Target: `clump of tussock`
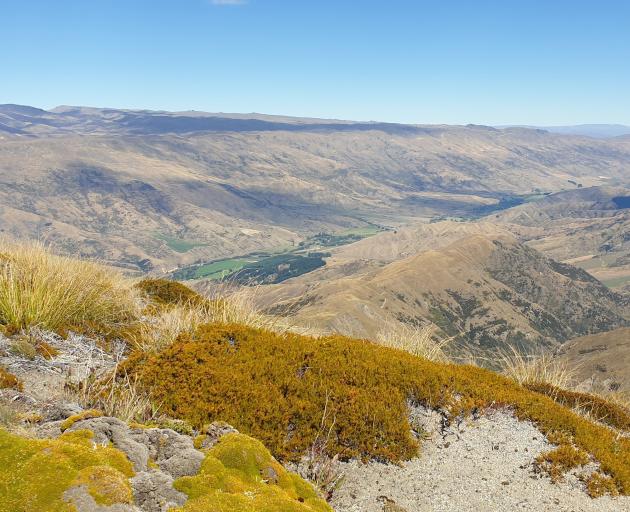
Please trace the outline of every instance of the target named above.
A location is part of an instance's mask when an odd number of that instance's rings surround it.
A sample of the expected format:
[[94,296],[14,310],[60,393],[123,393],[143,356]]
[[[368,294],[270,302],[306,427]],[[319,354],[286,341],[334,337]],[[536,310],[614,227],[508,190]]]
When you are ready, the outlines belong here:
[[127,423],[131,422],[146,423],[153,420],[157,417],[159,407],[152,402],[147,393],[141,391],[137,385],[136,378],[132,378],[124,372],[119,372],[117,366],[106,378],[98,378],[94,375],[90,375],[78,383],[67,383],[64,392],[65,397],[68,401],[77,402],[85,409],[99,411],[102,415],[115,417]]
[[204,296],[180,283],[163,279],[144,279],[136,285],[153,303],[146,310],[142,322],[127,337],[134,347],[143,351],[158,351],[169,345],[183,334],[192,334],[201,326],[207,324],[236,324],[278,332],[290,331],[292,327],[277,318],[263,314],[257,306],[256,296],[258,288],[243,287],[235,289],[223,284],[212,288],[208,296]]
[[237,324],[253,328],[264,329],[278,333],[286,332],[294,328],[281,318],[264,314],[259,307],[257,299],[261,290],[260,286],[240,287],[235,287],[227,283],[222,283],[209,290],[209,298],[214,304],[214,319],[215,323],[232,324]]
[[568,363],[555,357],[551,354],[542,352],[537,354],[526,354],[511,346],[509,350],[500,353],[498,359],[503,374],[522,385],[543,384],[547,384],[559,388],[568,388],[572,386],[575,377],[576,369],[569,366]]
[[445,348],[454,338],[436,339],[436,332],[437,328],[433,325],[421,326],[412,326],[389,320],[378,332],[375,340],[378,344],[408,352],[413,355],[433,361],[442,362],[447,362],[449,358],[445,352]]
[[36,242],[9,242],[3,239],[0,250],[0,323],[18,329],[38,326],[55,331],[81,325],[88,324],[106,329],[124,324],[134,317],[136,310],[136,300],[131,287],[125,278],[115,270],[84,260],[55,255],[44,244]]

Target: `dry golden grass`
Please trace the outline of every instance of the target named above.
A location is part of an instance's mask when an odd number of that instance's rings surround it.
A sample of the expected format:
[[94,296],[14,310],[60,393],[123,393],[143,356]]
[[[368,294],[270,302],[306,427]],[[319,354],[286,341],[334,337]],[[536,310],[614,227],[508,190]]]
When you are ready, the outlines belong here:
[[293,329],[285,320],[278,317],[263,314],[257,304],[257,298],[261,291],[260,286],[242,287],[235,287],[228,283],[223,283],[212,288],[209,292],[209,297],[214,305],[214,322],[226,324],[237,324],[255,328],[264,329],[279,333]]
[[564,361],[558,359],[551,354],[542,352],[537,354],[524,354],[513,347],[500,353],[498,359],[503,374],[522,385],[537,384],[548,384],[558,388],[571,388],[575,375],[576,369],[571,367]]
[[436,326],[430,325],[420,327],[410,326],[390,320],[379,331],[376,336],[375,342],[388,347],[406,351],[413,355],[437,362],[447,362],[449,359],[444,350],[447,345],[452,341],[452,338],[447,338],[440,340],[435,339]]
[[257,306],[256,295],[260,289],[256,287],[244,287],[236,289],[227,285],[220,285],[211,289],[208,297],[202,296],[178,283],[158,279],[138,283],[141,289],[159,290],[159,295],[147,294],[154,302],[146,311],[142,321],[133,332],[128,333],[128,340],[134,347],[143,351],[158,351],[171,344],[182,334],[192,334],[200,326],[206,324],[235,324],[264,329],[278,333],[290,331],[305,333],[309,329],[300,329],[290,325],[279,318],[263,314]]
[[11,242],[3,239],[0,243],[0,323],[19,329],[35,326],[56,330],[88,323],[100,326],[115,326],[127,322],[135,313],[137,306],[132,288],[124,277],[118,272],[95,263],[73,258],[54,255],[44,244],[35,242]]
[[78,384],[67,384],[64,391],[64,398],[68,401],[76,402],[86,409],[100,411],[103,415],[116,417],[128,423],[133,422],[145,423],[156,418],[160,406],[154,404],[150,399],[147,394],[139,390],[135,378],[131,378],[125,372],[119,372],[116,367],[107,378],[99,379],[93,376],[89,376]]

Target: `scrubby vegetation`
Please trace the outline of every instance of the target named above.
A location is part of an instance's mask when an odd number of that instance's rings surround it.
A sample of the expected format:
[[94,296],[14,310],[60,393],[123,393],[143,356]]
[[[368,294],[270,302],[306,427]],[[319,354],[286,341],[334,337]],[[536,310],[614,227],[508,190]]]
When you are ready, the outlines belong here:
[[208,301],[195,291],[184,285],[176,281],[161,279],[143,279],[134,286],[156,303],[164,305],[200,305],[204,304]]
[[447,362],[449,359],[445,352],[446,347],[453,338],[436,339],[436,329],[432,326],[418,327],[390,321],[383,326],[377,334],[375,341],[381,345],[406,351],[413,355],[433,361]]
[[0,366],[0,389],[15,389],[21,391],[23,387],[22,383],[17,377]]
[[131,464],[122,452],[110,447],[94,446],[91,431],[78,431],[64,434],[60,438],[43,440],[30,439],[11,434],[0,428],[0,512],[11,512],[26,510],[33,512],[71,512],[76,509],[63,499],[63,493],[73,486],[84,485],[98,504],[109,505],[116,503],[130,503],[132,499],[128,478],[133,475]]
[[593,394],[566,390],[550,384],[542,383],[536,383],[534,384],[528,384],[527,388],[537,392],[542,393],[553,398],[556,402],[578,411],[596,420],[622,430],[630,431],[630,410],[621,405]]
[[260,313],[254,303],[254,294],[257,288],[248,288],[228,291],[222,287],[216,288],[212,297],[205,297],[178,282],[162,279],[145,279],[135,285],[151,302],[145,310],[144,321],[136,325],[125,334],[126,339],[135,347],[145,351],[157,350],[171,344],[180,334],[193,332],[201,325],[213,323],[233,323],[255,327],[263,327],[279,331],[288,330],[288,325],[282,324],[275,318]]
[[605,495],[618,496],[618,491],[613,479],[598,472],[593,472],[586,481],[587,491],[592,498],[597,498]]
[[240,434],[228,434],[222,438],[216,446],[209,450],[198,474],[191,477],[181,477],[173,485],[190,497],[185,506],[177,510],[181,512],[204,512],[209,510],[220,512],[331,512],[331,508],[317,495],[312,486],[296,475],[288,472],[273,458],[269,452],[259,441]]
[[559,388],[565,388],[571,386],[574,376],[574,371],[569,367],[567,362],[553,357],[551,353],[543,352],[536,354],[531,354],[523,353],[512,346],[499,354],[499,363],[503,373],[510,378],[523,385],[536,385],[541,383]]
[[589,461],[589,456],[587,452],[570,444],[563,444],[550,451],[544,452],[536,458],[536,463],[540,469],[547,472],[553,481],[560,481],[566,472],[574,468],[587,464]]
[[578,415],[544,395],[526,389],[504,377],[480,368],[432,362],[398,351],[363,341],[334,336],[317,339],[289,333],[282,335],[236,325],[208,325],[185,335],[159,353],[135,353],[124,366],[162,405],[162,412],[198,425],[217,419],[227,421],[240,430],[262,440],[276,455],[284,459],[295,460],[308,450],[322,429],[321,420],[328,399],[331,410],[325,426],[331,433],[327,449],[331,455],[398,461],[411,457],[419,450],[416,440],[411,436],[407,416],[407,400],[434,408],[448,408],[452,422],[469,413],[491,407],[511,407],[519,418],[532,420],[543,433],[566,432],[575,446],[601,463],[602,471],[610,475],[623,493],[630,494],[630,439],[622,438],[612,431]]
[[0,323],[12,329],[19,329],[31,326],[39,326],[53,330],[87,323],[103,329],[129,321],[135,310],[135,303],[131,289],[120,274],[114,270],[86,261],[54,255],[45,246],[35,243],[11,243],[3,241],[0,251]]

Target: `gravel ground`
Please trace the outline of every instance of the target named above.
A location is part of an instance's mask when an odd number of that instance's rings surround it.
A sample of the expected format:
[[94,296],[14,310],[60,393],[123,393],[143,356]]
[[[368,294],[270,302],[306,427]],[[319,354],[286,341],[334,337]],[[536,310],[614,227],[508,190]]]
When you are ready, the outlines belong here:
[[[364,464],[354,461],[341,465],[345,474],[344,484],[336,493],[333,503],[336,512],[439,512],[454,511],[507,512],[511,511],[608,512],[630,512],[630,497],[591,499],[586,493],[576,474],[569,474],[563,483],[553,484],[548,477],[534,472],[533,462],[537,454],[552,447],[531,423],[518,421],[508,412],[496,412],[455,428],[444,435],[438,433],[439,415],[424,411],[415,411],[415,418],[427,432],[432,432],[431,439],[424,442],[420,456],[400,466],[375,463]],[[595,467],[579,470],[590,473]]]

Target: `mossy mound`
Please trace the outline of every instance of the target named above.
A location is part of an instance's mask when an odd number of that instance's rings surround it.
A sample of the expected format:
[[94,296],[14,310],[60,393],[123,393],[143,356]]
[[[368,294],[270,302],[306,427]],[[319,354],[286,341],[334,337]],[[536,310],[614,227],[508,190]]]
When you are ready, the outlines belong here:
[[527,389],[500,375],[477,367],[431,362],[400,351],[379,346],[365,341],[336,336],[317,339],[293,334],[282,335],[237,325],[205,325],[193,335],[182,335],[175,343],[158,353],[133,353],[123,369],[149,392],[167,415],[186,420],[197,426],[216,420],[227,421],[241,431],[261,440],[279,458],[296,461],[322,432],[331,432],[328,452],[346,457],[398,461],[410,458],[419,450],[408,423],[407,400],[433,408],[447,408],[454,417],[493,407],[510,407],[518,418],[532,420],[543,433],[564,432],[577,448],[584,450],[601,463],[602,471],[611,476],[621,493],[630,494],[630,440],[573,412],[544,395]]
[[288,472],[274,459],[266,448],[258,441],[242,434],[227,434],[207,454],[198,475],[190,477],[182,477],[175,482],[174,487],[190,496],[185,506],[176,510],[180,512],[204,512],[209,510],[220,512],[332,512],[331,508],[316,494],[312,486],[296,475]]
[[0,429],[0,512],[13,512],[23,510],[31,512],[72,512],[75,508],[62,499],[64,492],[75,486],[85,485],[96,502],[105,505],[117,503],[131,503],[132,496],[128,478],[133,475],[132,466],[123,453],[111,447],[93,446],[91,432],[83,430],[64,434],[58,439],[39,440],[23,438]]
[[207,300],[203,296],[186,286],[178,282],[165,279],[144,279],[135,285],[140,291],[157,304],[166,305],[203,305]]

